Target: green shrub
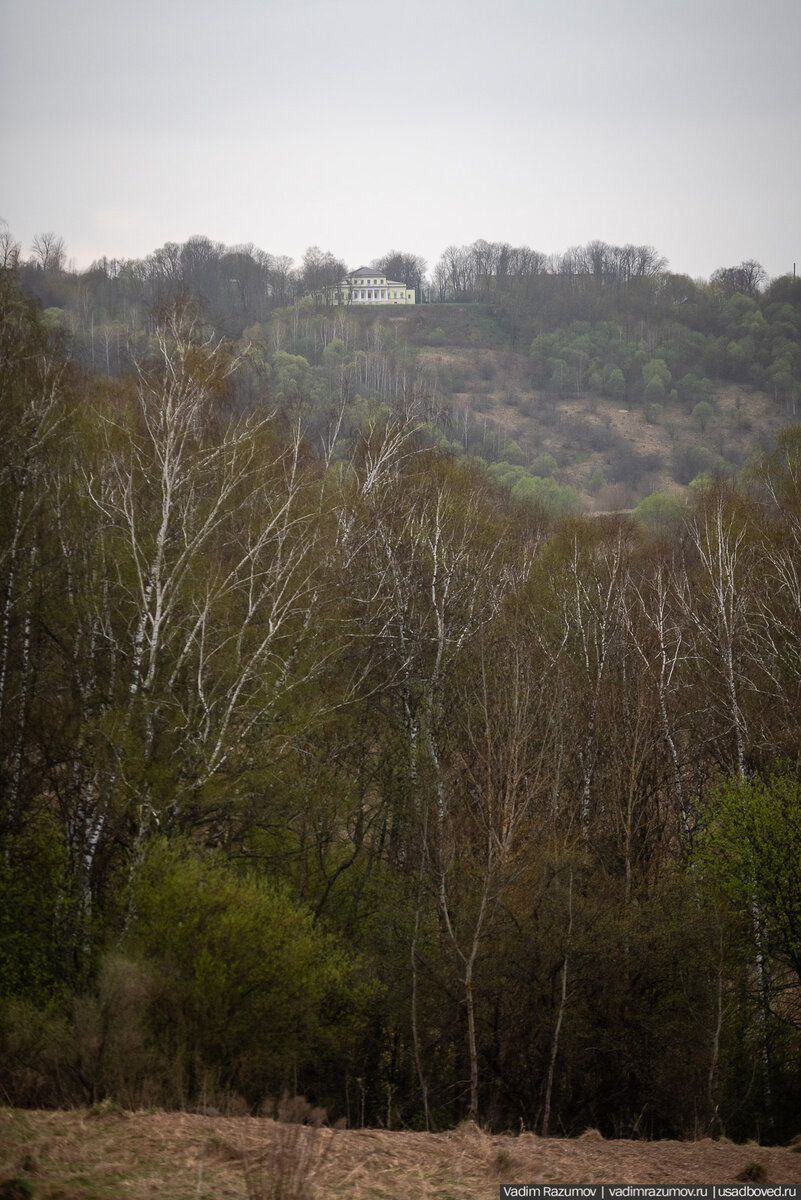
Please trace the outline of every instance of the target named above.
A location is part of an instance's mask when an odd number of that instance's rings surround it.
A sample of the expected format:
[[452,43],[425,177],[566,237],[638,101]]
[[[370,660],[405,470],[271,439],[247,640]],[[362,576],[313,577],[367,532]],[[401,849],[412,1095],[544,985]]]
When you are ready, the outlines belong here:
[[596,467],[589,476],[586,483],[586,489],[592,496],[596,495],[605,482],[603,472],[600,468]]
[[546,478],[553,476],[558,466],[557,462],[553,455],[547,453],[543,453],[536,457],[532,463],[530,469],[531,474],[539,477]]
[[653,492],[639,503],[634,510],[634,516],[652,531],[658,533],[665,533],[675,526],[681,515],[681,505],[675,496],[661,492]]
[[713,452],[705,446],[697,443],[689,446],[677,444],[671,454],[673,475],[677,482],[685,485],[702,473],[710,471],[715,467],[716,458]]
[[334,937],[313,926],[311,913],[297,906],[279,886],[255,874],[241,874],[212,855],[159,843],[152,849],[134,891],[135,918],[125,948],[146,966],[155,982],[149,1020],[161,1047],[172,1061],[179,1060],[186,1077],[199,1079],[198,1066],[210,1073],[216,1087],[239,1090],[251,1102],[284,1085],[298,1063],[311,1062],[322,1052],[340,1054],[360,1024],[367,1001],[375,992],[357,963]]
[[714,410],[708,401],[702,400],[697,403],[693,408],[691,416],[694,422],[702,431],[706,430],[714,414]]
[[[69,891],[67,855],[63,839],[55,823],[50,818],[42,818],[38,823],[33,823],[16,842],[13,856],[0,855],[0,996],[32,997],[41,1003],[48,1000],[61,991],[65,982],[65,957],[59,936],[68,906],[64,903]],[[31,886],[31,879],[36,879],[36,887]]]
[[561,517],[575,511],[578,506],[578,495],[572,487],[557,484],[553,479],[544,479],[537,477],[527,476],[519,480],[512,488],[512,494],[515,499],[522,500],[539,505],[552,517]]

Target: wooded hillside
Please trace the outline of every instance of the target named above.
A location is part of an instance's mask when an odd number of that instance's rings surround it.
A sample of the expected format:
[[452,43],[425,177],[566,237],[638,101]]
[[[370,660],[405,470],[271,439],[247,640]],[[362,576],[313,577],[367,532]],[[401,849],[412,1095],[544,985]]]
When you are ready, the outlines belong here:
[[519,495],[534,498],[553,512],[629,510],[654,492],[681,496],[687,485],[738,472],[754,450],[769,450],[779,430],[795,420],[801,397],[801,282],[788,275],[771,281],[753,260],[717,270],[708,282],[673,273],[652,246],[615,246],[597,241],[556,255],[480,240],[466,247],[449,246],[427,279],[425,261],[412,253],[391,251],[373,265],[414,289],[420,302],[414,309],[326,305],[327,287],[343,277],[347,266],[330,253],[310,246],[301,263],[248,246],[228,247],[197,236],[182,245],[168,243],[142,260],[100,260],[85,272],[66,271],[64,241],[50,233],[36,238],[29,260],[7,232],[0,240],[3,261],[18,268],[24,290],[42,302],[45,323],[68,334],[70,357],[94,371],[120,377],[143,355],[153,331],[153,313],[189,299],[211,329],[252,353],[250,373],[238,376],[239,397],[304,405],[304,419],[336,400],[347,409],[366,398],[391,399],[410,386],[427,394],[430,433],[440,447],[495,463],[495,474]]
[[[484,307],[422,306],[400,327],[371,314],[320,310],[311,299],[261,312],[242,299],[242,325],[230,328],[182,289],[126,300],[123,272],[99,267],[95,282],[38,268],[66,290],[28,299],[29,266],[0,276],[2,615],[0,619],[0,1087],[11,1104],[249,1105],[289,1088],[355,1123],[442,1129],[469,1115],[493,1127],[570,1133],[592,1125],[612,1135],[790,1138],[801,1100],[801,427],[790,427],[737,473],[709,460],[668,497],[627,514],[582,516],[568,491],[574,463],[535,462],[553,451],[478,454],[464,388],[419,343],[526,357],[531,404],[547,411],[592,394],[637,406],[711,406],[720,381],[759,392],[788,420],[797,401],[801,290],[788,278],[745,294],[727,276],[703,286],[654,274],[653,319],[626,313],[619,280],[581,273],[572,324],[554,318],[566,277],[488,274]],[[91,288],[107,288],[105,334],[81,301]]]

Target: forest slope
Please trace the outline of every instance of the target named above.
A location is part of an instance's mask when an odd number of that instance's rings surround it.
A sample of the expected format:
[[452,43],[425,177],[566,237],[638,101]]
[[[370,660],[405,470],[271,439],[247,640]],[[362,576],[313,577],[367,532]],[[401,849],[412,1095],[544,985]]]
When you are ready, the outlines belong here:
[[[699,470],[682,504],[590,520],[553,510],[573,494],[554,453],[480,455],[455,397],[470,390],[430,354],[509,355],[548,409],[588,398],[594,373],[606,402],[630,409],[697,385],[682,373],[699,347],[637,321],[558,330],[512,329],[501,305],[421,307],[402,336],[395,315],[328,310],[311,299],[273,310],[225,340],[186,298],[130,316],[132,341],[99,372],[83,359],[93,330],[36,310],[10,271],[0,275],[0,555],[0,1092],[14,1105],[68,1107],[108,1100],[131,1109],[206,1106],[259,1113],[265,1096],[290,1090],[356,1124],[442,1130],[470,1116],[492,1128],[696,1138],[701,1133],[787,1140],[797,1132],[801,1051],[801,682],[801,428],[781,432],[774,450],[734,479]],[[711,401],[695,401],[691,419],[710,421]],[[558,391],[573,372],[576,397]]]
[[71,354],[92,369],[120,375],[146,349],[154,312],[179,298],[189,299],[217,333],[256,350],[261,368],[241,388],[244,399],[303,405],[306,417],[334,402],[351,409],[357,401],[389,402],[403,387],[427,398],[431,434],[442,448],[515,468],[494,473],[522,498],[535,499],[556,511],[630,509],[654,490],[682,496],[693,482],[736,473],[753,454],[772,448],[777,433],[801,412],[801,281],[788,275],[771,281],[753,260],[720,269],[707,281],[674,274],[653,247],[592,242],[549,258],[528,248],[485,242],[448,247],[426,283],[424,262],[415,255],[392,251],[379,264],[429,302],[410,309],[376,305],[335,310],[325,302],[346,267],[332,255],[311,246],[299,267],[249,246],[229,247],[195,236],[182,245],[169,243],[141,261],[100,260],[80,275],[63,270],[63,258],[20,261],[22,286],[41,301],[49,324],[69,332]]

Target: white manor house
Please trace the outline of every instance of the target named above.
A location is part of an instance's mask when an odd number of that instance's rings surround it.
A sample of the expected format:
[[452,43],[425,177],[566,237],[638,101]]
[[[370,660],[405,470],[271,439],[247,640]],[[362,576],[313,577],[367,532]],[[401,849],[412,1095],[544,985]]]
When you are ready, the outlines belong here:
[[387,279],[386,275],[373,268],[362,267],[350,274],[338,284],[325,289],[325,302],[331,304],[415,304],[415,291],[406,287],[403,283]]

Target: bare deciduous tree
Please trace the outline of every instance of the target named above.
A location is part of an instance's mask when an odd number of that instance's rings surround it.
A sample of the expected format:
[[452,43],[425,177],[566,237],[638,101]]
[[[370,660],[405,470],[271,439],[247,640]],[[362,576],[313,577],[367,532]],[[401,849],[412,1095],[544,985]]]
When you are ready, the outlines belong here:
[[48,232],[35,235],[31,248],[34,263],[43,271],[52,272],[59,272],[63,269],[66,258],[66,248],[63,238],[52,232]]

